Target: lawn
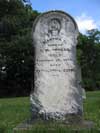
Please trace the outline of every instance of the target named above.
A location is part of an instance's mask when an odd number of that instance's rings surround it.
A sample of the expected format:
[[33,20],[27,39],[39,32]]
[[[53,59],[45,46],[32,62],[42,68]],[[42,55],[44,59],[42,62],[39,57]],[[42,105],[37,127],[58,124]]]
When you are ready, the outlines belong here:
[[[13,130],[11,130],[24,120],[30,117],[30,104],[29,97],[23,97],[19,98],[10,98],[0,99],[0,133],[13,133]],[[95,130],[94,128],[92,132],[91,130],[91,133],[94,133],[94,130],[99,133],[100,133],[100,91],[97,91],[93,92],[87,92],[87,97],[85,101],[84,102],[84,117],[86,120],[90,120],[94,122],[95,126]],[[37,133],[54,133],[52,132],[59,133],[63,133],[67,132],[68,128],[67,129],[58,124],[50,124],[48,125],[50,126],[47,132],[47,124],[43,125],[43,123],[41,124],[37,124],[35,127],[34,131],[31,132],[34,133],[32,132]],[[51,132],[52,131],[49,131],[50,128],[53,129],[54,129],[54,125],[56,130]],[[85,133],[89,132],[87,131],[89,130],[85,131],[83,132]],[[29,133],[32,131],[27,131],[27,133]],[[70,132],[73,133],[74,133],[74,131]],[[22,131],[19,133],[23,133]],[[77,133],[76,131],[75,133]],[[52,127],[53,125],[53,128]]]

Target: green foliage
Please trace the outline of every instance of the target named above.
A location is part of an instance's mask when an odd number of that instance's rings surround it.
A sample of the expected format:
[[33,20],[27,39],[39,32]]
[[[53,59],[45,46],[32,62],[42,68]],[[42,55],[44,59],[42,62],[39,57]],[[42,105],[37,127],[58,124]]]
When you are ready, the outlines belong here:
[[82,73],[84,86],[86,90],[91,90],[100,89],[100,31],[96,30],[92,30],[87,32],[87,35],[82,35],[81,33],[79,37],[78,50],[78,60],[80,64],[82,69]]
[[[99,133],[100,129],[100,118],[99,120],[100,112],[100,91],[97,91],[93,92],[87,92],[87,98],[85,102],[84,103],[84,119],[86,120],[93,121],[95,126],[94,129],[95,130],[84,129],[83,132],[81,130],[79,127],[72,127],[62,124],[54,122],[55,123],[50,122],[46,123],[41,122],[41,121],[34,124],[33,125],[32,131],[25,131],[31,133],[29,132],[35,133],[39,132],[39,133],[43,132],[47,133],[51,132],[60,133],[67,133],[65,132],[71,133],[69,132],[74,133],[75,130],[71,130],[77,128],[78,128],[79,133],[91,133],[95,133],[97,131]],[[30,109],[29,98],[25,97],[23,98],[18,98],[0,99],[0,131],[4,132],[5,133],[12,133],[12,129],[14,128],[24,121],[29,118],[31,114]],[[25,133],[24,130],[23,133]],[[22,131],[20,132],[22,133]]]
[[5,0],[1,0],[0,3],[0,97],[6,96],[10,96],[29,95],[31,88],[31,82],[33,74],[34,65],[33,64],[33,57],[34,53],[32,45],[31,32],[33,22],[35,19],[39,14],[37,11],[33,11],[30,5],[28,4],[24,4],[23,1],[19,0],[8,0],[10,1]]

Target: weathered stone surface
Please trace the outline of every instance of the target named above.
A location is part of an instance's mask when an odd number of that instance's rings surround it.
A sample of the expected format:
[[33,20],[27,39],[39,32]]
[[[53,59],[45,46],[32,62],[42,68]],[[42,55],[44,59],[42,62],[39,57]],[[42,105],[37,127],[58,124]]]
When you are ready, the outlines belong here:
[[68,14],[61,11],[51,11],[43,14],[38,17],[33,25],[33,42],[35,50],[35,63],[34,80],[35,78],[34,85],[34,90],[31,94],[30,97],[32,108],[32,116],[33,118],[42,117],[42,118],[47,120],[52,119],[56,120],[67,121],[68,116],[73,115],[79,116],[79,118],[82,114],[83,107],[82,106],[82,89],[80,84],[81,80],[76,59],[76,50],[78,31],[77,25],[73,18],[69,15]]

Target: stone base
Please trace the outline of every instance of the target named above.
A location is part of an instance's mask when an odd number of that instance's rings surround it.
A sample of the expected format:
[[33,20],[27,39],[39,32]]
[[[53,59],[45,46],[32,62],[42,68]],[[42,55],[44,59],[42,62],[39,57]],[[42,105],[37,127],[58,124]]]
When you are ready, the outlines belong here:
[[[69,129],[76,131],[90,129],[94,128],[94,125],[92,121],[84,121],[86,120],[82,121],[81,123],[76,123],[72,124],[62,123],[59,122],[55,125],[59,124],[59,128],[61,124],[61,127],[64,127],[64,130],[66,127],[66,130]],[[28,120],[27,120],[20,124],[16,127],[13,129],[14,133],[18,132],[16,131],[29,130],[34,130],[36,123],[38,125],[39,124],[40,125],[41,124],[40,121],[42,122],[42,125],[47,125],[45,126],[49,125],[49,121],[34,120],[30,119]],[[52,127],[54,128],[52,128],[48,126],[47,128],[50,130],[48,131],[52,130],[56,130],[54,126]],[[54,124],[56,123],[55,121]],[[53,122],[52,123],[53,125]]]
[[34,123],[36,123],[36,121],[31,119],[29,119],[21,123],[16,127],[13,129],[14,131],[21,130],[31,130],[32,126],[33,128]]

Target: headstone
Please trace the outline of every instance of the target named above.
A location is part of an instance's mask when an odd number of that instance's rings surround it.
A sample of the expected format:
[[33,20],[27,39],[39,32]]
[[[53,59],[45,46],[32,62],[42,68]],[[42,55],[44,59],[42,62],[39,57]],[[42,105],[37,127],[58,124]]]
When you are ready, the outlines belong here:
[[44,13],[37,18],[33,25],[33,33],[32,31],[33,39],[33,44],[35,51],[35,60],[34,65],[35,63],[34,78],[34,87],[31,93],[30,97],[32,108],[32,115],[33,119],[41,118],[47,120],[68,121],[66,122],[73,121],[74,121],[73,116],[79,121],[79,118],[81,121],[83,109],[82,100],[82,88],[80,82],[81,77],[79,76],[78,71],[79,73],[78,66],[76,56],[76,50],[77,40],[78,34],[79,34],[77,25],[74,19],[68,14],[64,12],[60,11],[52,11]]

